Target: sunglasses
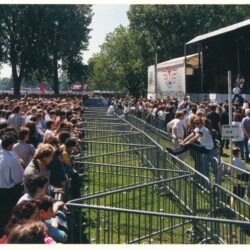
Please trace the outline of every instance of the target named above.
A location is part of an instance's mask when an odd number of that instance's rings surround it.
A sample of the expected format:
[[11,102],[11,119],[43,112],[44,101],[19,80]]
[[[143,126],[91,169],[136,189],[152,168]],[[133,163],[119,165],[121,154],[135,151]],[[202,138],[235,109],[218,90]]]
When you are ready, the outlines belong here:
[[195,125],[199,125],[201,123],[199,122],[194,122]]

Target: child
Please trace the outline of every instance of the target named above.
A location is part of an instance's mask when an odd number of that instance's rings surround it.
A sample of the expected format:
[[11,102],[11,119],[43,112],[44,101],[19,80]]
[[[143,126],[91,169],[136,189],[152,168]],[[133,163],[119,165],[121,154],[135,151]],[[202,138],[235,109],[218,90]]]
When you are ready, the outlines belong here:
[[[68,237],[65,231],[59,229],[61,223],[66,224],[66,220],[65,215],[61,212],[57,210],[64,205],[64,203],[59,201],[54,203],[54,202],[53,198],[47,195],[44,195],[41,199],[38,204],[39,214],[40,219],[45,223],[48,229],[48,235],[53,238],[56,242],[66,242]],[[63,228],[65,229],[66,228],[67,230],[67,225]],[[55,217],[53,216],[56,215]]]

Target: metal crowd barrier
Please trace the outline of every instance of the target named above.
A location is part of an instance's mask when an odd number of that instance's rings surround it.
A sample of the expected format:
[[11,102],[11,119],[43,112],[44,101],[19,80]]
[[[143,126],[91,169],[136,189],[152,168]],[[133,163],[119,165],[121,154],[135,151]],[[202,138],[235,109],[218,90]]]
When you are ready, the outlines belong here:
[[[81,243],[106,244],[138,243],[143,244],[190,244],[204,243],[215,244],[245,244],[250,240],[245,230],[250,226],[247,222],[224,219],[210,218],[169,213],[164,211],[171,211],[175,205],[167,200],[163,200],[154,194],[152,196],[149,192],[154,192],[153,187],[147,184],[147,190],[142,190],[142,184],[138,187],[130,188],[119,191],[112,191],[108,198],[102,194],[88,197],[72,201],[67,204],[72,211],[72,216],[78,219],[78,223],[71,228],[74,232],[73,236],[74,242]],[[154,203],[148,204],[146,197],[157,197]]]
[[[104,118],[102,112],[95,112],[95,116],[87,115],[82,128],[85,132],[84,140],[79,141],[83,154],[75,158],[74,165],[78,171],[84,173],[82,193],[82,198],[70,201],[67,204],[71,211],[70,227],[71,241],[75,243],[139,243],[143,244],[152,243],[201,243],[244,244],[250,242],[249,233],[250,224],[248,220],[249,205],[239,197],[223,187],[225,178],[217,158],[210,156],[197,156],[194,151],[176,157],[165,151],[163,147],[167,144],[172,145],[172,139],[168,134],[144,123],[139,119],[129,116],[127,121],[117,118],[110,117],[110,119],[119,119],[119,121],[111,122]],[[228,203],[228,195],[234,198],[232,207]],[[230,213],[237,215],[230,218]]]

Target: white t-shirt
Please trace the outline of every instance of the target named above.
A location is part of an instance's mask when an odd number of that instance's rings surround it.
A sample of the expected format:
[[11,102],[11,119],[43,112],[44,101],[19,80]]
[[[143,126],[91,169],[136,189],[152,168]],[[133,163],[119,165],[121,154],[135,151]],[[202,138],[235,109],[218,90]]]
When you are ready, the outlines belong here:
[[130,112],[130,107],[128,107],[124,106],[123,114],[124,113],[125,114],[129,114]]
[[152,116],[154,116],[155,117],[157,112],[157,108],[155,107],[152,112]]
[[157,112],[159,118],[162,119],[163,113],[163,111],[161,109],[159,112],[158,110],[158,114]]
[[113,116],[115,112],[115,109],[113,105],[109,105],[111,106],[109,107],[107,112],[107,116]]
[[238,87],[234,87],[233,90],[233,94],[235,94],[235,95],[240,93],[240,88]]
[[202,128],[198,128],[198,127],[194,129],[195,134],[199,134],[200,135],[198,139],[198,140],[201,144],[201,145],[205,147],[206,149],[211,150],[214,148],[214,144],[212,136],[209,130],[204,126],[200,127]]
[[[184,128],[183,123],[180,119],[176,118],[174,119],[167,124],[167,130],[169,133],[171,128],[172,137],[173,136],[175,138],[179,139],[183,139],[184,135]],[[174,134],[174,130],[176,130],[176,135]]]

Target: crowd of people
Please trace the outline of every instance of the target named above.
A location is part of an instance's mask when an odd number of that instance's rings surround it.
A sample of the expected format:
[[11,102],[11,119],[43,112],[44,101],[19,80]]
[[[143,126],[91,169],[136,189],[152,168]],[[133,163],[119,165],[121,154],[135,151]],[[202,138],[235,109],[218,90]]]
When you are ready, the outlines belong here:
[[[58,98],[49,96],[43,97],[34,96],[17,99],[9,95],[0,96],[0,229],[0,243],[48,243],[67,242],[69,230],[67,222],[67,216],[68,210],[64,203],[69,200],[80,197],[81,177],[73,167],[72,160],[75,155],[82,153],[77,140],[83,136],[77,128],[83,123],[84,107],[83,103],[86,98],[82,99],[78,96],[62,97]],[[188,97],[180,101],[176,98],[171,98],[151,100],[144,98],[137,99],[133,97],[126,98],[110,98],[107,115],[112,115],[117,111],[122,112],[122,118],[127,119],[130,113],[148,122],[159,120],[164,128],[179,144],[179,148],[166,148],[171,154],[177,155],[191,149],[203,154],[208,154],[216,148],[216,141],[220,141],[219,148],[220,154],[226,156],[224,149],[229,147],[229,142],[221,137],[221,126],[229,123],[228,102],[212,104],[207,101],[192,103]],[[245,99],[243,106],[233,105],[233,124],[240,126],[240,136],[233,139],[234,147],[234,164],[242,169],[246,169],[246,163],[250,162],[249,154],[250,124],[250,111],[248,103]]]
[[[181,147],[175,151],[169,147],[168,150],[173,154],[179,154],[191,148],[203,153],[208,153],[216,147],[220,147],[220,154],[223,156],[228,156],[224,150],[229,148],[229,140],[223,140],[221,135],[222,131],[222,125],[229,125],[229,113],[228,101],[226,100],[222,103],[211,103],[207,101],[197,102],[192,102],[188,97],[183,99],[180,101],[176,98],[171,98],[151,100],[144,98],[136,99],[132,97],[127,98],[112,98],[110,101],[110,105],[107,114],[110,115],[116,110],[122,110],[123,114],[122,117],[126,119],[127,114],[133,114],[149,123],[157,120],[163,125],[162,128],[169,133],[178,141]],[[249,153],[249,145],[248,141],[250,137],[250,112],[248,100],[244,100],[243,106],[241,106],[237,103],[233,105],[233,113],[232,117],[233,125],[240,125],[240,134],[238,138],[233,138],[234,147],[239,147],[241,154],[241,159],[248,163],[250,162]],[[220,142],[220,144],[215,142]]]
[[0,99],[0,218],[0,243],[48,243],[67,242],[69,229],[67,222],[67,216],[68,210],[64,203],[69,199],[80,198],[81,177],[74,168],[72,162],[72,157],[77,154],[81,153],[81,149],[78,144],[78,140],[82,135],[77,129],[81,124],[83,120],[84,107],[81,99],[77,96],[54,98],[49,96],[41,98],[35,96],[18,99],[6,95]]
[[[229,140],[222,139],[222,125],[229,125],[229,107],[227,99],[222,103],[211,103],[207,101],[199,102],[191,102],[189,98],[185,98],[179,101],[177,98],[171,98],[151,100],[143,98],[137,100],[134,97],[124,98],[125,99],[111,98],[107,116],[116,111],[120,112],[123,119],[128,119],[128,114],[134,115],[141,119],[144,119],[146,122],[166,131],[172,137],[172,141],[177,142],[166,148],[169,153],[173,155],[178,155],[192,149],[192,154],[196,159],[200,158],[204,153],[213,157],[217,157],[220,162],[220,156],[229,157],[225,149],[229,149]],[[248,171],[247,165],[250,161],[249,152],[250,154],[250,106],[246,98],[242,104],[236,102],[232,107],[232,125],[238,125],[239,129],[239,136],[232,138],[233,146],[232,151],[233,155],[232,164],[239,169],[237,177],[240,181],[244,181],[248,187],[247,190],[247,197],[250,198],[250,177],[243,171]],[[242,198],[246,195],[246,187],[242,187],[239,183],[234,186],[233,193]],[[206,175],[208,174],[206,166],[196,166],[197,169]],[[232,169],[228,168],[223,170],[225,174],[231,176]],[[239,83],[244,84],[241,80]],[[201,164],[199,160],[197,164]]]

